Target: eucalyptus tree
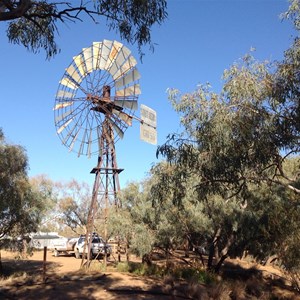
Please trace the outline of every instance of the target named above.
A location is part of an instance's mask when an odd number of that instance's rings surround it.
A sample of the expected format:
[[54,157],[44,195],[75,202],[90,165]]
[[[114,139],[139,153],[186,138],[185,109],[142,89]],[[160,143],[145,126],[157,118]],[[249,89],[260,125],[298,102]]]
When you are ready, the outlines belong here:
[[30,185],[34,191],[42,197],[41,202],[42,200],[44,208],[41,221],[38,228],[39,230],[44,232],[55,231],[57,230],[57,208],[56,210],[58,197],[57,183],[52,180],[45,174],[41,174],[36,176],[29,178]]
[[154,218],[154,213],[151,201],[149,201],[147,190],[147,180],[141,183],[137,182],[132,182],[121,192],[122,208],[118,212],[119,220],[117,230],[121,237],[125,239],[131,252],[148,261],[148,257],[154,247],[155,235],[155,228],[156,226]]
[[[181,117],[181,123],[184,129],[182,134],[176,134],[170,135],[166,143],[158,148],[158,154],[162,154],[170,162],[178,163],[186,167],[191,172],[199,176],[197,187],[198,192],[204,197],[210,194],[218,194],[227,199],[236,195],[244,196],[247,192],[250,183],[262,183],[280,185],[299,194],[300,190],[296,186],[297,178],[290,177],[284,172],[283,163],[288,157],[299,154],[300,150],[299,145],[300,129],[299,80],[300,44],[297,36],[292,45],[284,54],[284,59],[279,62],[259,62],[249,53],[223,73],[224,84],[220,93],[214,93],[209,84],[199,85],[195,92],[182,95],[175,89],[169,90],[169,98],[175,110]],[[299,20],[299,6],[291,6],[293,20]]]
[[27,172],[28,170],[28,159],[25,150],[22,146],[8,143],[5,139],[2,129],[0,129],[0,238],[7,235],[14,236],[24,235],[38,230],[39,225],[42,219],[45,208],[44,202],[46,195],[35,189],[30,183]]
[[[189,172],[186,168],[182,169],[180,164],[175,164],[169,165],[161,163],[156,166],[153,171],[157,180],[151,187],[151,198],[156,211],[160,211],[160,220],[157,231],[156,240],[161,247],[166,246],[166,250],[177,249],[183,246],[188,240],[189,250],[194,250],[199,256],[200,262],[209,270],[217,272],[220,268],[225,259],[229,256],[235,242],[238,228],[243,215],[243,208],[236,198],[228,203],[224,202],[222,197],[218,195],[211,195],[204,198],[200,198],[195,188],[199,179],[193,175],[185,176]],[[209,257],[205,262],[204,258],[204,253]]]
[[57,212],[57,216],[56,220],[59,227],[59,230],[63,231],[67,229],[71,229],[71,231],[77,234],[86,233],[87,220],[88,212],[91,200],[91,191],[90,187],[87,183],[83,182],[79,182],[74,179],[70,180],[70,181],[57,184],[58,193],[58,197],[56,210]]
[[69,2],[61,1],[56,1],[6,0],[0,2],[0,21],[8,21],[7,34],[9,41],[16,44],[21,44],[34,53],[43,48],[46,52],[47,58],[51,58],[58,53],[59,48],[55,40],[59,31],[58,29],[59,25],[85,21],[84,15],[98,25],[102,19],[106,20],[106,24],[110,30],[114,30],[120,34],[120,37],[130,43],[137,43],[139,51],[142,55],[142,46],[149,44],[152,49],[153,45],[151,34],[151,28],[156,24],[162,24],[167,17],[167,5],[165,0],[108,0],[86,1],[73,1]]
[[174,250],[185,245],[188,240],[193,248],[202,245],[209,230],[208,219],[202,212],[203,204],[194,201],[194,191],[183,185],[181,186],[188,191],[180,206],[176,201],[180,201],[179,196],[174,197],[178,189],[172,185],[172,180],[169,182],[164,181],[168,174],[174,173],[174,168],[163,162],[157,164],[150,170],[149,175],[142,183],[132,183],[122,190],[122,207],[110,220],[119,231],[122,234],[126,233],[126,237],[131,251],[139,256],[143,257],[144,262],[151,263],[153,249],[160,249],[165,252],[167,259]]
[[[299,123],[299,66],[300,56],[299,39],[296,37],[292,45],[284,54],[284,59],[279,62],[257,61],[250,52],[223,73],[224,84],[220,93],[213,92],[209,84],[198,85],[196,91],[182,95],[177,89],[169,89],[169,98],[174,109],[178,112],[183,130],[181,134],[170,134],[165,144],[158,148],[157,154],[163,156],[177,170],[161,178],[163,183],[170,183],[175,189],[173,197],[176,205],[181,204],[186,195],[185,184],[191,179],[193,189],[197,194],[195,201],[206,203],[207,215],[219,226],[213,227],[213,234],[210,238],[210,258],[220,256],[220,263],[229,256],[236,254],[242,249],[246,249],[246,237],[258,238],[246,232],[250,225],[258,226],[256,212],[249,211],[250,201],[255,201],[254,192],[259,187],[272,187],[278,194],[283,188],[285,198],[294,199],[299,205],[300,195],[298,172],[290,173],[284,167],[291,157],[299,154]],[[291,7],[285,17],[290,17],[295,21],[296,29],[299,30],[299,10],[298,1],[292,1]],[[164,199],[159,188],[158,199]],[[299,171],[299,163],[293,166]],[[278,235],[277,242],[284,237]],[[269,206],[276,212],[274,199],[274,207]],[[219,262],[214,268],[219,269]],[[255,206],[251,203],[251,210]]]

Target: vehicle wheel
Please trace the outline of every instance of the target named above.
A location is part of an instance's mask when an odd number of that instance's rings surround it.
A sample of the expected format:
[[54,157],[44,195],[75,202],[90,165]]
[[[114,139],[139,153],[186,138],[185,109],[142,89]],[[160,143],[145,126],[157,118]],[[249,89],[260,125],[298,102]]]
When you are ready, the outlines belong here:
[[56,248],[54,251],[54,256],[57,257],[59,256],[59,252]]
[[76,251],[75,249],[75,257],[76,259],[80,259],[81,258],[80,255],[78,248]]

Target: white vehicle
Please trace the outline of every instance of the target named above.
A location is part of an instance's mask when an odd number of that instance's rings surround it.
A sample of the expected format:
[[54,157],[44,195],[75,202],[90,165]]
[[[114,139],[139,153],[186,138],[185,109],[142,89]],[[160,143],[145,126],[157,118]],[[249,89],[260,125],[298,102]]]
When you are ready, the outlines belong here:
[[[105,255],[106,254],[108,258],[112,252],[112,248],[109,244],[105,243],[103,239],[95,233],[92,234],[91,249],[91,258],[97,257],[98,259],[103,258]],[[82,257],[85,241],[86,237],[85,235],[81,235],[77,241],[74,247],[74,249],[75,257],[78,259]],[[87,251],[88,245],[86,245],[85,253],[87,253]]]
[[54,256],[58,257],[61,253],[66,254],[73,254],[74,252],[74,247],[78,239],[79,238],[63,238],[56,240],[53,244],[53,250]]

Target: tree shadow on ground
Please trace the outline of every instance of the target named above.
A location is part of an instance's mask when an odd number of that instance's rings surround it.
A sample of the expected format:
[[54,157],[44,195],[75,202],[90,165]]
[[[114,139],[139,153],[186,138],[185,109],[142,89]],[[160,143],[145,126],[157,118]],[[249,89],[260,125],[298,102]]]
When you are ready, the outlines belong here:
[[[22,273],[25,273],[29,275],[37,275],[42,274],[44,266],[44,265],[43,261],[39,260],[34,260],[12,259],[5,259],[7,260],[2,260],[2,276],[7,277],[17,274],[18,275]],[[54,272],[57,267],[61,266],[61,264],[60,263],[52,262],[46,262],[46,270],[50,272]]]
[[4,276],[0,284],[0,299],[16,299],[20,300],[35,299],[45,300],[76,299],[120,299],[124,300],[135,299],[151,300],[166,299],[182,299],[182,296],[174,297],[164,291],[164,286],[156,281],[146,278],[141,279],[141,277],[129,274],[126,275],[107,272],[104,273],[99,271],[89,272],[81,270],[60,274],[56,274],[54,270],[62,264],[55,262],[46,262],[46,278],[43,274],[43,261],[33,260],[25,260],[7,259],[2,261]]
[[149,282],[150,289],[145,290],[144,288],[130,284],[139,278],[131,275],[129,281],[125,285],[122,279],[114,276],[110,273],[104,274],[81,274],[72,272],[60,277],[53,275],[47,277],[45,283],[40,279],[36,278],[33,280],[29,278],[24,278],[24,280],[12,281],[4,287],[0,289],[0,299],[16,299],[20,300],[35,299],[51,300],[80,299],[88,299],[92,300],[107,299],[120,299],[124,300],[135,299],[151,300],[174,299],[187,299],[184,297],[179,295],[174,297],[163,291],[162,287]]
[[263,275],[262,271],[258,269],[254,266],[249,268],[245,268],[242,266],[234,263],[228,262],[226,262],[223,267],[222,270],[221,274],[223,278],[228,279],[237,280],[241,280],[245,281],[249,279],[254,277],[258,279],[262,279]]

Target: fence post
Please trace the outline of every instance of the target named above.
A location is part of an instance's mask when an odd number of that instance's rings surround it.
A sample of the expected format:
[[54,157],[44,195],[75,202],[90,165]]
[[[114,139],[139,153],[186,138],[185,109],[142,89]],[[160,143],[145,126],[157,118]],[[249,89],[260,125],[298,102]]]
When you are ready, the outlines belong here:
[[44,246],[43,259],[43,283],[47,282],[46,281],[46,269],[47,253],[47,246]]

